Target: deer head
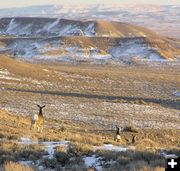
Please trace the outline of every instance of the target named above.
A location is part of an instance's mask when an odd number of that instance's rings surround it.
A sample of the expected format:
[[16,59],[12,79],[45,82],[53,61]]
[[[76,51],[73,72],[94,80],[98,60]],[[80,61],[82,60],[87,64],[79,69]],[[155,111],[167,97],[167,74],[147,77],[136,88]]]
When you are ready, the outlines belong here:
[[44,104],[43,106],[37,105],[38,108],[39,106],[39,114],[42,115],[42,110],[45,106]]

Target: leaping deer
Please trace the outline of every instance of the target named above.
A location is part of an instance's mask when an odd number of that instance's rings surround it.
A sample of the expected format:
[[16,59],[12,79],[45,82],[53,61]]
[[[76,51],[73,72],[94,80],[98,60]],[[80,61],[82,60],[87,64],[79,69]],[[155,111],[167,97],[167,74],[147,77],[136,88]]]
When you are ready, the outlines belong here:
[[44,104],[43,106],[37,105],[38,108],[39,106],[39,114],[37,114],[33,115],[32,119],[31,120],[31,129],[37,128],[38,131],[42,132],[44,127],[44,117],[42,111],[42,110],[45,106]]

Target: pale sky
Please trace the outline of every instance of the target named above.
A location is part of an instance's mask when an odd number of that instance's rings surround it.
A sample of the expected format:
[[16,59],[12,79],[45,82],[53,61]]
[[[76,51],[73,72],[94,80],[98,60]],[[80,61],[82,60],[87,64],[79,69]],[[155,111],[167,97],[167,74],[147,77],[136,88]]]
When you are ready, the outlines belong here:
[[5,8],[18,7],[27,6],[38,5],[55,4],[78,4],[76,5],[85,4],[94,4],[96,3],[101,4],[105,3],[104,4],[110,3],[111,4],[115,3],[115,4],[119,3],[120,4],[161,4],[165,5],[169,4],[174,5],[180,5],[180,0],[0,0],[0,8]]

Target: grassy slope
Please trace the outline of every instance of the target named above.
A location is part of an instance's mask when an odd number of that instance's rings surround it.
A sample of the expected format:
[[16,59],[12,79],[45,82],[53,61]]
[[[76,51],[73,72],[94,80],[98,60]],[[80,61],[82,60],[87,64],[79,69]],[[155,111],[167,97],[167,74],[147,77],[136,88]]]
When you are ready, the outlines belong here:
[[[111,105],[117,104],[120,105],[125,102],[129,104],[133,103],[137,104],[142,103],[148,106],[156,105],[158,111],[161,107],[161,103],[165,103],[165,111],[171,110],[173,113],[175,105],[173,100],[171,105],[165,102],[160,102],[156,103],[145,101],[146,97],[155,99],[168,100],[171,92],[171,88],[180,86],[180,79],[175,76],[179,73],[179,69],[171,68],[149,68],[143,67],[121,68],[93,66],[83,65],[74,66],[70,65],[51,65],[51,66],[36,64],[31,64],[16,60],[5,56],[1,56],[0,65],[0,69],[8,69],[9,72],[13,73],[15,77],[22,78],[21,77],[35,79],[39,81],[47,81],[53,84],[53,86],[38,87],[25,81],[18,82],[13,80],[0,80],[4,82],[2,86],[6,88],[26,88],[30,90],[49,91],[76,92],[89,95],[95,94],[97,98],[101,95],[106,95],[104,100],[92,97],[93,105],[93,110],[88,106],[87,114],[90,120],[92,115],[96,117],[105,117],[109,120],[115,114],[108,111],[102,116],[100,112],[96,114],[92,112],[104,101],[109,101]],[[1,105],[8,109],[14,107],[19,111],[17,116],[14,112],[9,113],[0,109],[0,138],[7,140],[3,144],[3,148],[8,148],[13,151],[14,147],[8,147],[9,142],[28,136],[33,140],[46,141],[53,141],[68,140],[75,144],[81,155],[85,153],[87,154],[93,145],[101,145],[107,143],[118,144],[113,141],[114,129],[105,129],[101,126],[97,127],[91,122],[86,122],[70,119],[52,119],[46,115],[46,122],[43,134],[30,130],[30,115],[35,111],[31,107],[37,97],[36,93],[26,93],[5,91],[1,93]],[[132,132],[123,132],[121,144],[128,146],[134,145],[138,150],[125,153],[110,153],[99,151],[97,154],[105,158],[104,160],[114,159],[119,162],[117,166],[112,166],[111,170],[118,170],[119,166],[129,171],[131,166],[129,161],[133,161],[133,167],[137,169],[142,164],[146,170],[150,169],[149,166],[163,166],[163,160],[157,156],[159,148],[178,149],[180,145],[179,139],[180,135],[180,130],[174,129],[152,129],[138,129],[138,133]],[[68,103],[74,104],[72,113],[74,113],[77,105],[76,102],[81,103],[91,101],[86,96],[82,98],[78,97],[61,97],[57,100],[61,103]],[[150,92],[148,95],[146,91],[140,93],[135,89],[137,80],[144,85],[144,82],[148,83]],[[119,96],[119,93],[127,97],[141,97],[143,101],[126,99],[127,100],[117,99],[112,100],[109,96]],[[51,97],[44,95],[47,103],[55,103],[56,96]],[[159,92],[153,87],[161,85],[164,89]],[[115,120],[121,119],[125,117],[117,113]],[[28,112],[29,116],[23,117],[24,111]],[[133,136],[137,136],[133,144]],[[56,112],[51,110],[51,116]],[[151,116],[153,120],[157,114]],[[175,123],[175,121],[170,119],[170,122]],[[22,103],[28,99],[31,101]],[[55,72],[61,73],[57,76]],[[91,80],[84,80],[84,77]],[[52,77],[47,77],[48,73]],[[138,113],[137,115],[132,117],[138,117]],[[11,156],[15,153],[10,153]],[[18,83],[15,85],[12,83]],[[115,87],[120,89],[114,89]],[[51,106],[49,104],[47,108]]]
[[[60,66],[55,66],[48,67],[45,65],[24,63],[24,62],[13,59],[6,56],[1,56],[0,67],[6,69],[16,75],[19,75],[25,77],[30,77],[35,79],[42,80],[50,81],[56,83],[58,77],[52,78],[48,78],[46,72],[42,69],[44,68],[48,69],[50,75],[55,71],[63,72],[70,76],[73,75],[78,74],[82,76],[90,77],[100,79],[110,78],[125,84],[124,76],[126,80],[131,79],[153,82],[155,84],[163,84],[169,86],[173,85],[179,87],[180,85],[180,81],[178,77],[174,77],[176,71],[170,69],[168,70],[153,69],[153,73],[151,69],[139,68],[117,68],[109,67],[108,70],[103,67],[98,67],[86,66],[88,67],[80,66]],[[25,128],[30,124],[30,120],[27,118],[19,119],[21,118],[15,116],[9,115],[5,112],[1,112],[0,118],[4,118],[5,122],[7,122],[7,117],[9,118],[8,121],[14,122],[19,125],[23,124]],[[114,92],[110,85],[106,84],[106,93],[103,89],[104,85],[100,82],[97,84],[88,85],[94,87],[97,89],[96,93],[101,93],[116,95],[116,90]],[[77,82],[72,81],[76,90],[80,85],[87,84],[82,80],[78,80],[77,78]],[[61,81],[62,86],[63,85],[73,84],[65,79]],[[128,89],[124,92],[127,97],[131,95]],[[18,130],[18,136],[23,134],[24,129],[22,129],[22,133]],[[84,91],[87,93],[93,94],[93,92],[89,92],[88,89]],[[131,89],[131,85],[129,83],[129,89]],[[16,127],[12,130],[16,132]],[[153,134],[149,137],[153,138]],[[1,131],[5,133],[3,129]],[[110,138],[112,135],[110,132]],[[173,134],[172,137],[176,137]],[[117,103],[119,101],[114,101]],[[51,137],[56,137],[55,135]],[[82,128],[85,125],[83,124]],[[30,86],[29,88],[31,88],[31,84]],[[162,99],[164,99],[163,97],[162,95]],[[172,134],[172,130],[171,132],[170,134]],[[67,125],[64,126],[67,127]],[[6,130],[9,131],[9,129]],[[164,136],[164,134],[161,135]],[[4,127],[7,128],[9,127]],[[62,135],[57,135],[60,136]],[[142,97],[143,100],[143,96]]]
[[[117,144],[116,142],[113,142],[113,136],[115,131],[111,130],[96,129],[91,126],[70,121],[61,120],[61,121],[46,118],[45,128],[42,134],[36,131],[30,131],[30,117],[18,116],[9,113],[3,110],[0,110],[0,119],[1,123],[0,128],[0,134],[1,138],[14,139],[18,139],[28,136],[33,139],[36,138],[42,141],[45,140],[54,141],[63,140],[67,140],[86,144],[95,145],[100,145],[107,142]],[[136,136],[135,144],[138,145],[144,142],[142,140],[148,139],[153,142],[157,144],[156,148],[162,147],[167,147],[171,148],[180,146],[179,138],[180,134],[180,130],[154,129],[143,129],[135,128],[131,130],[138,130],[134,132],[129,129],[122,133],[122,140],[121,144],[127,145],[131,145],[132,141],[133,135],[137,135]],[[150,144],[143,144],[143,145],[148,147]]]
[[[21,160],[22,157],[26,159],[35,161],[42,158],[44,165],[48,168],[54,168],[58,170],[59,165],[67,167],[70,169],[78,170],[84,168],[82,161],[82,156],[95,154],[102,157],[105,162],[114,160],[118,163],[104,166],[106,168],[115,171],[120,169],[118,168],[129,170],[133,169],[137,171],[144,170],[154,170],[160,171],[164,166],[164,159],[159,154],[159,150],[162,148],[167,148],[170,153],[174,152],[178,154],[180,145],[179,138],[180,134],[180,130],[171,130],[137,129],[136,128],[137,133],[130,131],[135,129],[126,129],[127,132],[122,132],[121,136],[123,140],[119,143],[114,143],[113,138],[114,130],[96,130],[93,128],[86,125],[78,124],[71,122],[46,119],[45,129],[42,134],[36,131],[32,131],[29,129],[30,125],[30,117],[19,117],[6,112],[0,109],[0,137],[4,139],[0,143],[1,148],[0,153],[1,154],[0,158],[1,164],[8,160],[9,161],[14,161]],[[57,148],[56,151],[55,159],[43,159],[42,157],[43,153],[42,148],[37,145],[32,145],[25,147],[14,143],[22,137],[28,137],[33,140],[46,141],[56,141],[67,140],[71,142],[67,153],[61,148]],[[126,152],[111,152],[100,150],[96,152],[92,152],[92,145],[101,145],[104,143],[120,144],[129,147],[135,146],[135,150],[130,150]],[[9,162],[5,167],[10,168],[14,165],[14,169],[17,167],[16,171],[22,167]],[[136,135],[135,143],[131,141],[134,135]],[[74,168],[76,163],[80,166]],[[31,166],[38,171],[37,167]]]
[[[159,124],[163,123],[169,127],[178,125],[179,119],[177,116],[180,100],[171,94],[180,87],[180,81],[178,76],[179,70],[178,68],[161,68],[133,67],[128,68],[124,67],[97,66],[79,65],[75,66],[71,65],[51,65],[51,66],[36,64],[30,64],[15,60],[5,56],[1,56],[0,67],[8,70],[12,76],[21,80],[22,81],[1,79],[1,87],[8,89],[1,92],[0,102],[3,107],[10,109],[17,113],[28,115],[38,110],[34,107],[36,103],[44,103],[48,105],[47,110],[47,117],[75,120],[89,124],[94,124],[99,127],[110,127],[115,122],[120,125],[122,124],[124,120],[135,120],[138,122],[145,123],[149,121]],[[20,104],[22,108],[17,108]],[[67,117],[66,113],[70,114]]]

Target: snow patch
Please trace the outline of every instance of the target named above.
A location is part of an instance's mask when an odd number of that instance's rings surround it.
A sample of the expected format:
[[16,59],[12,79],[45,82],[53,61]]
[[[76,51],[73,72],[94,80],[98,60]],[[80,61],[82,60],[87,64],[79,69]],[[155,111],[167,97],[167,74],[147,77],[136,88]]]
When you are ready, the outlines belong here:
[[180,97],[180,91],[175,91],[171,94],[176,97]]
[[158,55],[154,53],[152,53],[151,55],[150,53],[149,59],[153,61],[161,61],[165,59],[163,59]]
[[33,162],[31,161],[21,161],[17,162],[27,167],[30,167],[28,166],[32,165]]
[[6,69],[2,70],[1,68],[0,73],[2,75],[9,75],[10,74],[8,70]]
[[69,141],[56,141],[58,142],[53,141],[49,141],[41,142],[29,140],[31,139],[27,137],[22,137],[18,143],[24,145],[39,144],[41,146],[43,146],[48,153],[48,155],[44,157],[52,158],[54,157],[55,149],[56,147],[60,146],[67,147],[69,143]]
[[147,60],[156,61],[160,61],[164,60],[159,55],[154,52],[153,52],[152,48],[148,45],[146,43],[143,39],[139,39],[137,38],[135,39],[134,39],[126,41],[120,41],[118,45],[117,46],[110,49],[109,52],[115,58],[120,59],[126,61],[130,61],[134,58],[136,58],[138,60]]
[[167,159],[170,158],[177,158],[178,156],[174,154],[168,154],[164,152],[160,152],[160,155]]
[[127,151],[127,148],[121,146],[117,146],[110,144],[106,144],[103,146],[95,146],[93,147],[94,151],[99,150],[104,150],[107,151],[105,150],[110,151],[115,151],[122,152]]
[[85,28],[84,33],[86,36],[91,36],[95,35],[95,24],[93,23],[89,23],[91,24],[87,24],[89,25]]
[[56,147],[61,146],[67,147],[67,146],[69,142],[70,141],[61,141],[57,142],[42,142],[38,144],[42,144],[46,149],[48,153],[48,158],[51,158],[51,160],[54,156],[55,150]]
[[84,161],[87,168],[91,168],[91,167],[96,169],[97,171],[101,171],[102,169],[101,162],[99,161],[103,158],[99,157],[96,157],[96,155],[92,155],[92,156],[87,157],[89,156],[83,158]]
[[46,69],[42,69],[44,70],[43,71],[48,72],[50,71]]
[[26,137],[21,137],[20,139],[22,143],[24,143],[31,142],[30,138]]
[[6,33],[9,34],[13,34],[14,29],[19,25],[16,23],[14,17],[13,20],[12,18],[10,22],[7,26]]
[[15,78],[13,74],[11,74],[8,70],[4,69],[6,70],[0,69],[0,79],[9,80],[17,81],[21,81],[21,79]]
[[48,32],[59,23],[60,19],[61,18],[57,18],[57,20],[55,21],[47,27],[47,30]]
[[36,31],[37,34],[41,34],[43,32],[47,32],[47,34],[52,33],[53,33],[53,28],[58,25],[58,24],[60,20],[60,18],[57,18],[54,22],[46,24],[44,27]]

